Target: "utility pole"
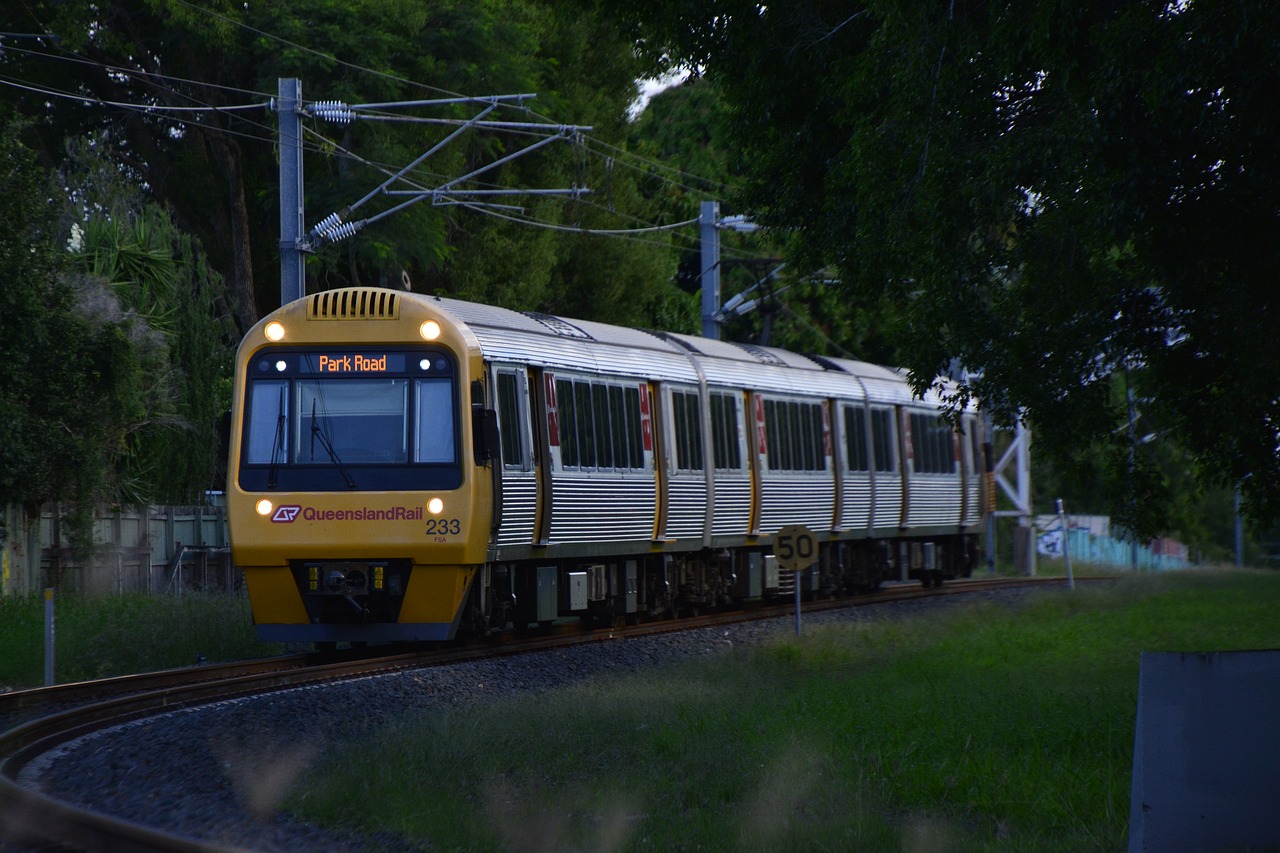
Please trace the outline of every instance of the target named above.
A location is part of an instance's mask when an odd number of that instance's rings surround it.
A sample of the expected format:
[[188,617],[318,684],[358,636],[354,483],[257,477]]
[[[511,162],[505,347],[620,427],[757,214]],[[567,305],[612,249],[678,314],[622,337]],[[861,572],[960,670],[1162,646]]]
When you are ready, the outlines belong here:
[[302,247],[304,228],[303,193],[304,182],[303,173],[301,121],[301,81],[295,78],[279,78],[278,83],[278,100],[276,108],[280,115],[279,190],[280,214],[280,269],[281,305],[287,304],[304,296],[304,258]]
[[711,339],[720,339],[721,310],[720,301],[721,290],[720,277],[721,256],[719,231],[725,228],[748,233],[755,231],[760,227],[743,215],[735,215],[720,219],[718,201],[708,200],[701,203],[699,220],[700,234],[702,336]]
[[699,220],[701,253],[701,288],[702,336],[712,339],[720,339],[720,324],[717,318],[720,308],[720,241],[717,223],[719,216],[719,202],[712,200],[702,201]]

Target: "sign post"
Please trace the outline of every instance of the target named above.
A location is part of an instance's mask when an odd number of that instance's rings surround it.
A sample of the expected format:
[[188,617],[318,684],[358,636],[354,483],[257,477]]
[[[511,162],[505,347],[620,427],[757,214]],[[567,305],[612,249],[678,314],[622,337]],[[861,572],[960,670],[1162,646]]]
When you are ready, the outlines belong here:
[[45,652],[44,663],[44,686],[53,686],[55,682],[55,621],[54,588],[45,588],[44,593],[44,647]]
[[802,525],[789,525],[780,529],[774,536],[774,554],[780,568],[794,573],[795,605],[795,629],[797,637],[801,635],[801,601],[799,573],[810,567],[817,561],[818,547],[816,538],[810,529]]

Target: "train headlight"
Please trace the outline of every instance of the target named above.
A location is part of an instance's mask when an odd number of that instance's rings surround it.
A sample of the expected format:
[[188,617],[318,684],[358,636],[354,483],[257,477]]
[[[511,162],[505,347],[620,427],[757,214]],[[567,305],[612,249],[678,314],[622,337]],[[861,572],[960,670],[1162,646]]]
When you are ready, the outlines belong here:
[[277,321],[273,321],[267,324],[264,331],[266,337],[273,342],[278,342],[284,338],[285,334],[285,330],[283,324]]
[[420,325],[420,334],[423,339],[429,341],[437,340],[441,332],[441,327],[435,320],[427,320]]
[[261,499],[255,504],[255,508],[258,514],[265,517],[271,514],[273,510],[273,505],[271,501],[267,499]]
[[430,499],[427,506],[429,512],[434,515],[439,515],[443,510],[444,505],[442,500],[437,497]]

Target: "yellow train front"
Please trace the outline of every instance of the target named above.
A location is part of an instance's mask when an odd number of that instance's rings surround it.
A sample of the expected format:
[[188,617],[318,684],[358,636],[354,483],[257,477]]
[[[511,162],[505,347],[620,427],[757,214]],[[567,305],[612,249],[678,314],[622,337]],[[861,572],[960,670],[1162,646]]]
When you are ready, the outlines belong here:
[[480,348],[466,328],[431,299],[392,291],[356,288],[315,294],[288,304],[263,319],[247,334],[237,353],[227,494],[232,560],[243,569],[258,634],[265,641],[315,643],[445,640],[454,637],[470,586],[484,559],[492,522],[493,488],[489,470],[493,427],[487,427]]

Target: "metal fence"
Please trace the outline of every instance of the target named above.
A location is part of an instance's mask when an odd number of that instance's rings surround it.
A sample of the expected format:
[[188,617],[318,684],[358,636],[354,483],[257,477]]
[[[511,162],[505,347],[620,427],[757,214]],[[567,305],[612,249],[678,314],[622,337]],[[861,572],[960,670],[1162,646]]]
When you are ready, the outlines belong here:
[[230,561],[225,512],[220,495],[211,495],[209,504],[201,506],[168,506],[125,508],[102,512],[95,518],[92,557],[84,566],[78,563],[67,541],[63,522],[56,507],[46,507],[37,518],[27,516],[18,506],[3,508],[7,540],[0,552],[0,595],[21,595],[49,587],[88,593],[140,592],[180,594],[188,590],[235,592],[242,586],[242,577]]

